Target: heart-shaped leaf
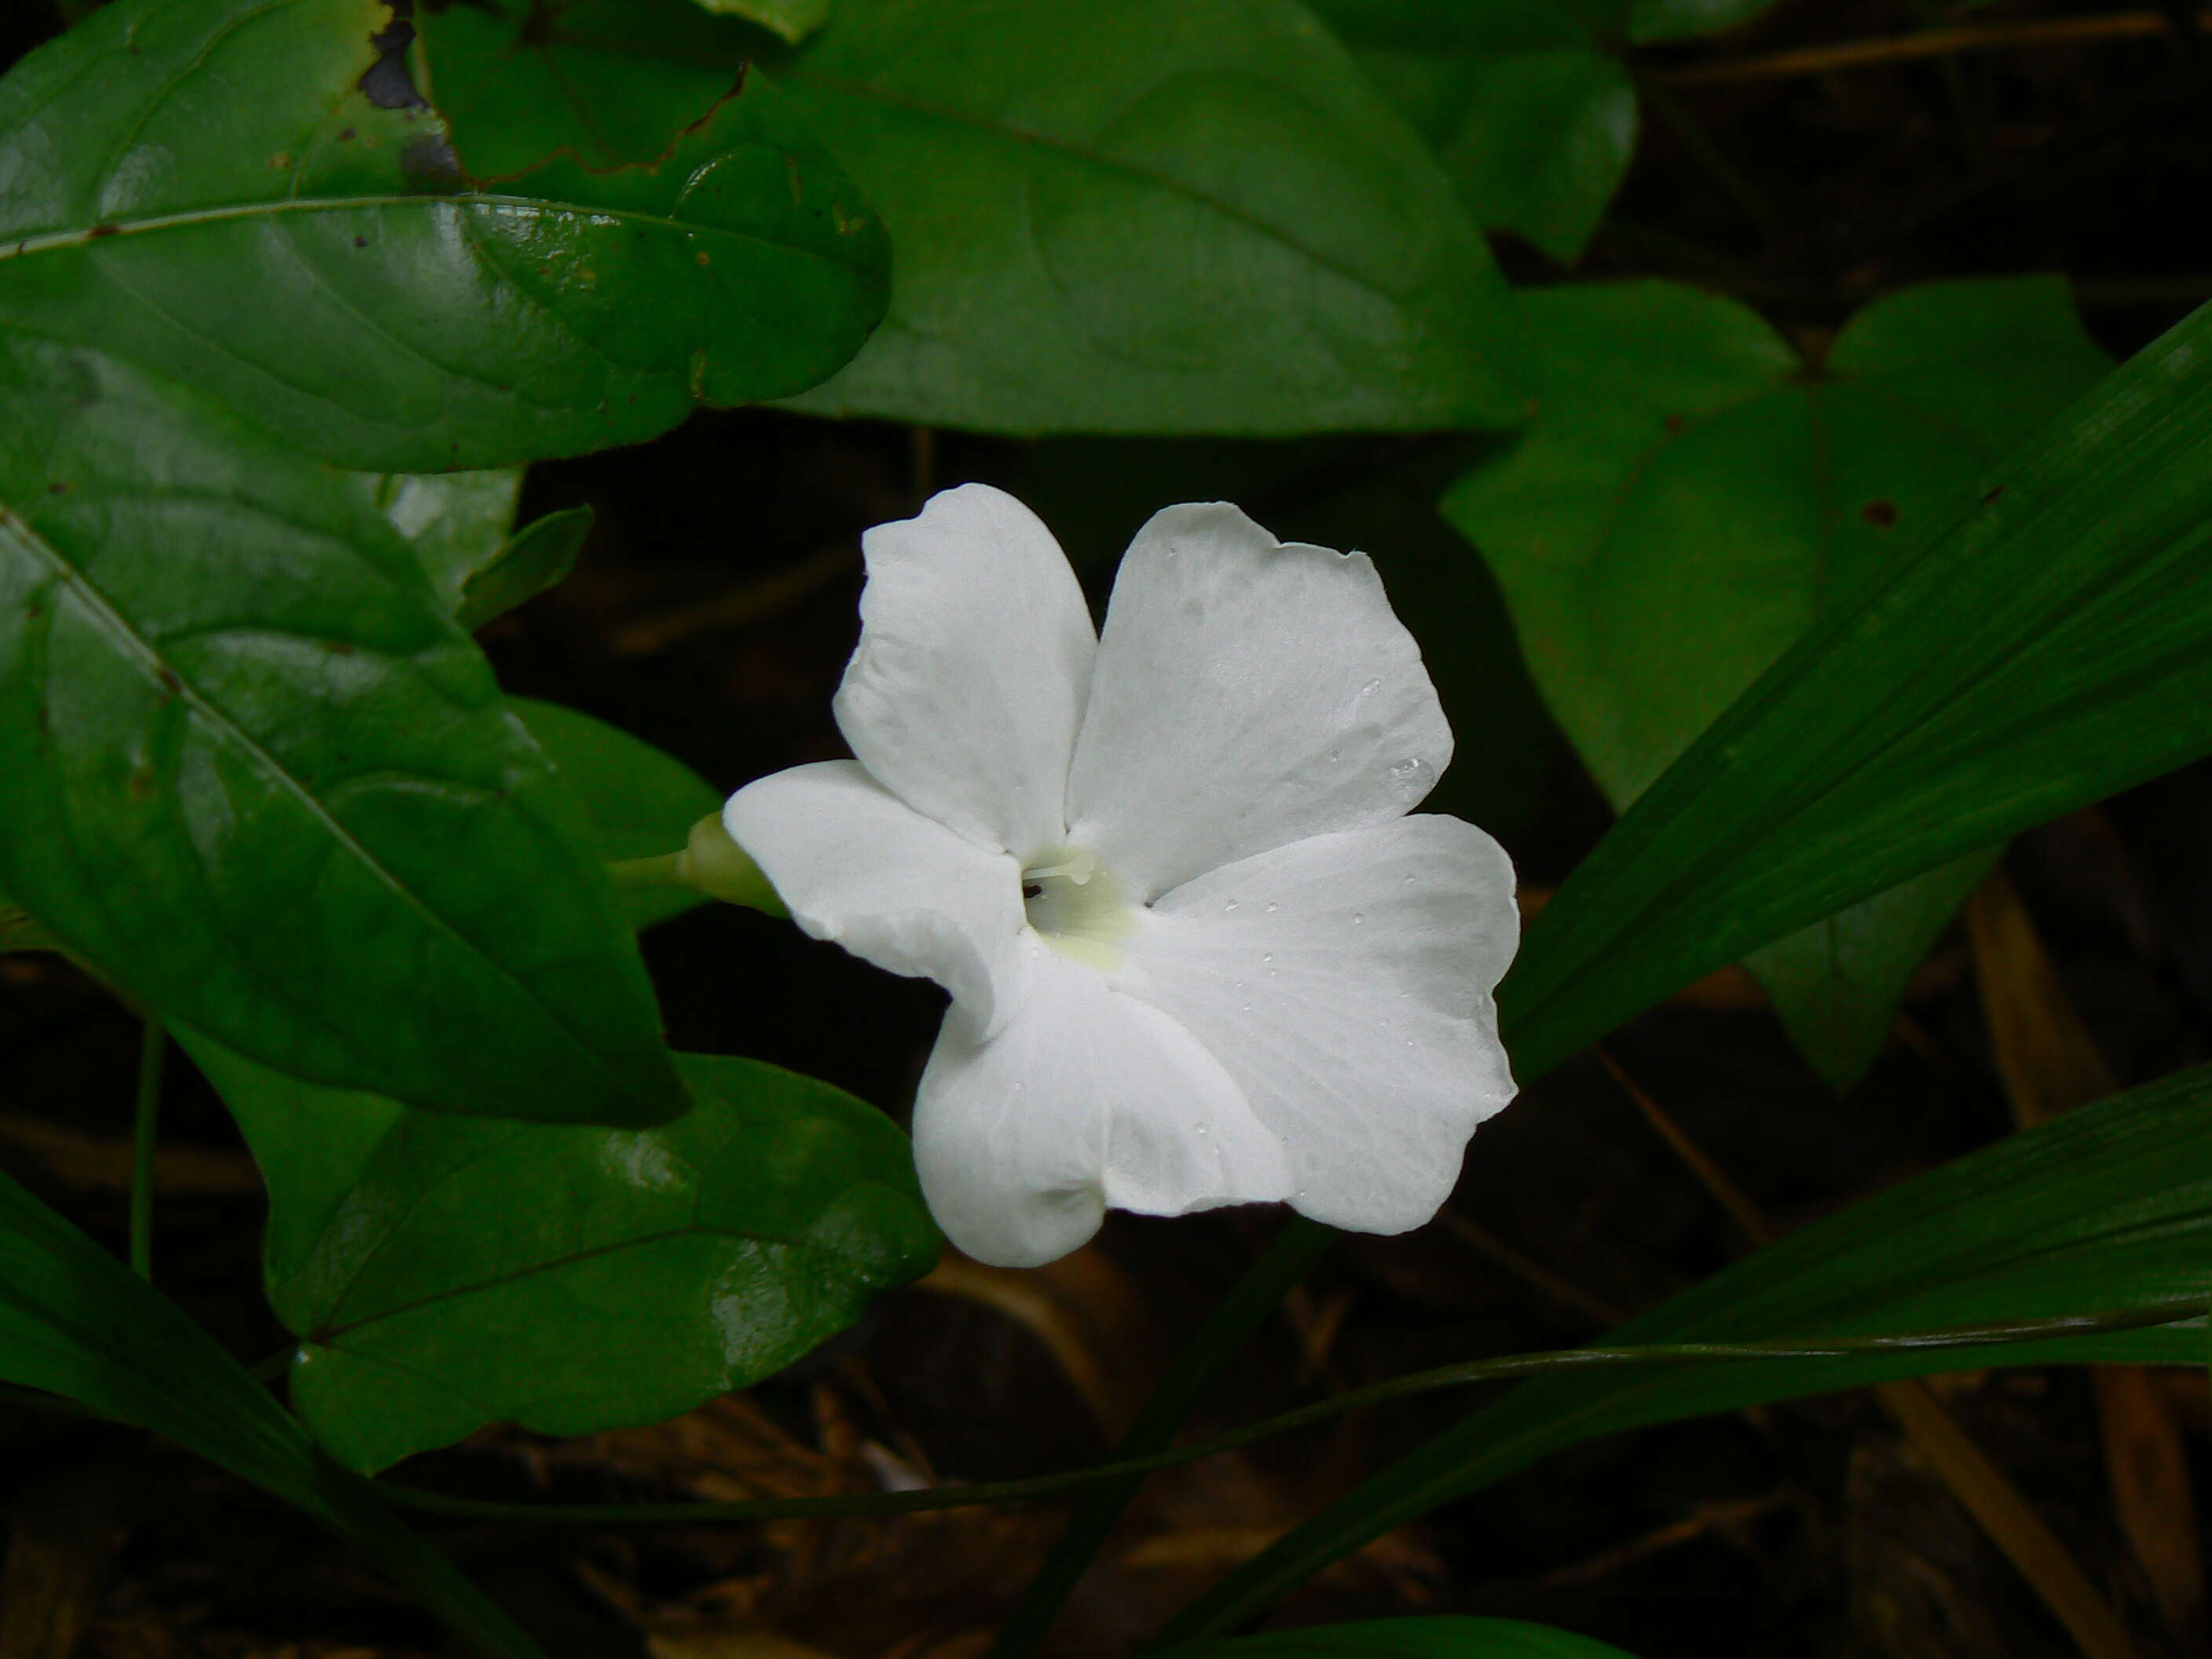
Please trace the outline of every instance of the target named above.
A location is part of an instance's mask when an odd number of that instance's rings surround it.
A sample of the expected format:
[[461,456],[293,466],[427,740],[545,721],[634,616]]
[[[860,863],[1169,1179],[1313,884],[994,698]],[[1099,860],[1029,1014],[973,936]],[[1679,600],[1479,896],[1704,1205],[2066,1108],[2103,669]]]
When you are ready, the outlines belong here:
[[[2212,724],[2197,714],[2212,697],[2212,586],[2200,576],[2212,511],[2212,384],[2202,350],[2212,314],[2198,313],[2116,372],[2001,464],[1980,504],[1916,548],[1909,545],[1820,608],[1808,632],[1643,794],[1534,924],[1499,1000],[1518,1074],[1532,1077],[1702,973],[1889,887],[2212,750]],[[1908,420],[1876,398],[1869,420]]]
[[434,107],[437,61],[407,51],[412,32],[382,0],[287,0],[276,4],[119,0],[19,63],[0,88],[0,326],[89,346],[184,383],[341,465],[404,472],[486,466],[637,441],[667,428],[698,402],[732,403],[787,394],[815,384],[850,356],[883,312],[888,254],[882,228],[843,173],[769,86],[726,74],[712,106],[657,106],[658,144],[636,165],[602,171],[547,149],[492,167],[455,143]]
[[659,1420],[780,1369],[857,1318],[872,1293],[926,1272],[941,1248],[920,1195],[905,1136],[876,1109],[830,1086],[754,1060],[679,1055],[694,1105],[682,1118],[647,1131],[476,1121],[410,1111],[387,1100],[317,1089],[252,1065],[187,1031],[179,1033],[243,1127],[272,1193],[266,1259],[271,1304],[302,1343],[290,1380],[295,1406],[342,1462],[368,1471],[502,1419],[556,1436]]
[[[1735,302],[1659,283],[1555,289],[1522,297],[1541,382],[1538,417],[1511,452],[1474,471],[1446,495],[1444,512],[1482,551],[1505,590],[1525,653],[1550,708],[1609,800],[1624,809],[1807,628],[1824,607],[1850,596],[1972,507],[2001,455],[2101,378],[2110,362],[2082,332],[2059,278],[1937,283],[1880,302],[1855,318],[1819,362],[1807,363],[1752,311]],[[1881,1046],[1909,975],[1990,861],[1980,854],[1931,872],[1764,949],[1749,959],[1800,1047],[1838,1087],[1855,1080]]]
[[455,1111],[605,1121],[653,1120],[681,1104],[649,985],[579,816],[410,550],[366,491],[334,487],[330,470],[196,399],[98,353],[43,341],[0,339],[0,668],[1,884],[73,949],[157,1009],[293,1073]]

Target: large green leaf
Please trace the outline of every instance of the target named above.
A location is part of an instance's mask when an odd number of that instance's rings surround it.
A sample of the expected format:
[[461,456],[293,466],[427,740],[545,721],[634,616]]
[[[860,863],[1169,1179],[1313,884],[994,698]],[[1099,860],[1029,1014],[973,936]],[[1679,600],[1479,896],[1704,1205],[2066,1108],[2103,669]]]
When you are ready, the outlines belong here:
[[380,0],[119,0],[18,64],[0,88],[0,327],[87,344],[172,377],[343,465],[404,472],[483,466],[641,440],[669,427],[698,401],[728,403],[784,395],[815,384],[848,356],[882,314],[888,246],[852,184],[769,86],[751,82],[699,108],[664,101],[651,163],[603,171],[547,149],[490,167],[453,142],[407,76],[406,28]]
[[1628,1659],[1622,1650],[1604,1643],[1548,1626],[1510,1620],[1443,1616],[1385,1620],[1288,1631],[1177,1646],[1159,1651],[1158,1659]]
[[1628,166],[1638,129],[1637,97],[1626,70],[1566,0],[1310,0],[1364,69],[1428,141],[1479,225],[1514,231],[1563,263],[1580,257]]
[[167,1300],[8,1178],[0,1176],[0,1378],[62,1396],[113,1418],[156,1431],[282,1498],[334,1528],[374,1558],[482,1653],[513,1659],[539,1659],[534,1644],[447,1563],[393,1517],[364,1482],[334,1465],[290,1417],[196,1324]]
[[[1723,1341],[1906,1333],[2108,1310],[2212,1302],[2212,1068],[2201,1068],[2081,1110],[1891,1188],[1786,1238],[1620,1328],[1607,1343]],[[1581,1440],[1658,1422],[1984,1363],[2025,1364],[2087,1361],[2203,1363],[2205,1323],[2196,1322],[1990,1349],[1880,1352],[1573,1374],[1527,1383],[1376,1475],[1234,1574],[1176,1621],[1176,1633],[1190,1637],[1231,1629],[1282,1589],[1389,1528]]]
[[2201,312],[2116,372],[2003,464],[1984,501],[1944,533],[1893,560],[1860,592],[1838,596],[1794,646],[1641,797],[1531,928],[1499,1000],[1518,1073],[1531,1078],[1699,975],[1900,882],[2212,750],[2212,424],[2211,312]]
[[1484,247],[1433,160],[1341,49],[1294,0],[843,0],[823,31],[797,55],[769,60],[788,92],[883,213],[899,251],[890,315],[848,368],[795,405],[822,413],[871,415],[1016,433],[1261,434],[1507,424],[1521,413],[1501,326],[1504,290]]
[[[720,808],[724,797],[676,757],[617,727],[560,705],[517,698],[513,708],[586,811],[590,848],[605,863],[672,854],[684,848],[694,823]],[[641,927],[708,902],[706,895],[689,888],[668,887],[621,893],[619,900],[632,926]]]
[[271,1304],[302,1345],[290,1378],[294,1404],[341,1462],[369,1471],[501,1419],[560,1436],[662,1419],[779,1369],[858,1318],[871,1294],[927,1270],[940,1247],[917,1188],[905,1137],[874,1109],[826,1085],[753,1060],[694,1055],[678,1057],[695,1103],[684,1117],[647,1131],[473,1121],[409,1111],[387,1100],[320,1090],[255,1066],[188,1032],[179,1035],[238,1117],[272,1192],[266,1261]]
[[501,698],[482,657],[447,615],[408,546],[364,492],[333,488],[329,470],[201,403],[92,350],[3,337],[0,343],[0,884],[74,950],[155,1007],[289,1072],[455,1111],[609,1121],[652,1120],[681,1103],[648,984],[603,872],[544,757]]
[[[1547,704],[1617,809],[1634,800],[1813,621],[1955,521],[1981,495],[1997,459],[2094,384],[2112,365],[2082,332],[2060,278],[2021,278],[1932,284],[1875,304],[1854,319],[1819,362],[1806,362],[1754,313],[1735,302],[1660,283],[1553,289],[1521,296],[1540,384],[1539,415],[1515,449],[1468,473],[1445,497],[1444,513],[1479,546],[1504,588],[1525,652]],[[1977,853],[1766,947],[1749,959],[1795,1038],[1832,1082],[1852,1082],[1880,1048],[1906,978],[1990,861]]]

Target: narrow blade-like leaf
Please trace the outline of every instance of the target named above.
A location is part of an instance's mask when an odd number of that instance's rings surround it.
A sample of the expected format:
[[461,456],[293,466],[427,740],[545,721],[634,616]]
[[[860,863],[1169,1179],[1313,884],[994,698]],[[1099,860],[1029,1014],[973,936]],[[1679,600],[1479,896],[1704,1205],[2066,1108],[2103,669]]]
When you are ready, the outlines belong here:
[[1885,888],[2212,750],[2212,309],[2204,310],[2135,357],[2014,454],[1978,508],[1814,625],[1643,795],[1533,927],[1499,1001],[1518,1074],[1532,1078],[1698,975]]
[[[1922,1331],[2104,1310],[2212,1304],[2212,1068],[2201,1068],[2078,1111],[1902,1184],[1786,1238],[1620,1328],[1607,1342],[1727,1341]],[[1231,1629],[1285,1589],[1391,1527],[1578,1441],[1640,1425],[1980,1364],[2023,1364],[2090,1361],[2202,1363],[2206,1334],[2203,1321],[1980,1350],[1910,1351],[1584,1374],[1528,1383],[1370,1480],[1219,1585],[1176,1621],[1175,1633],[1190,1637]]]
[[179,1309],[11,1181],[0,1176],[0,1379],[51,1393],[158,1433],[252,1481],[337,1529],[368,1553],[482,1653],[513,1659],[540,1659],[535,1645],[450,1565],[392,1516],[365,1483],[334,1465],[270,1395]]

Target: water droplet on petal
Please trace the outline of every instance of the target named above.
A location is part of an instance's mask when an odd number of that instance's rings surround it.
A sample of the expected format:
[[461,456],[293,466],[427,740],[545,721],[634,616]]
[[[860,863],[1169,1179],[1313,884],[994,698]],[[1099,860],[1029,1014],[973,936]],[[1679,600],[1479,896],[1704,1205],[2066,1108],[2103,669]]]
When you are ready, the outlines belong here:
[[1337,763],[1340,761],[1341,750],[1338,749],[1334,749],[1329,751],[1328,757],[1331,763]]
[[1267,906],[1267,910],[1270,913],[1277,912],[1279,908],[1279,902],[1271,900]]
[[1261,960],[1264,963],[1273,962],[1273,956],[1272,952],[1263,953]]
[[1200,1136],[1207,1136],[1210,1133],[1210,1128],[1208,1124],[1201,1122],[1195,1125],[1195,1133]]
[[1223,907],[1224,913],[1235,911],[1238,907],[1238,901],[1231,898],[1225,902]]
[[1371,678],[1364,684],[1360,689],[1362,696],[1370,694],[1378,689],[1382,682],[1378,678]]
[[1248,1013],[1253,1011],[1253,1004],[1247,1002],[1242,1005],[1242,1011]]
[[1418,757],[1410,757],[1393,764],[1389,769],[1389,783],[1393,793],[1400,800],[1410,802],[1424,794],[1429,787],[1431,769],[1428,762]]
[[1416,879],[1416,875],[1408,872],[1403,878],[1405,884],[1413,884]]
[[1364,925],[1364,917],[1363,913],[1354,913],[1351,918],[1354,926]]

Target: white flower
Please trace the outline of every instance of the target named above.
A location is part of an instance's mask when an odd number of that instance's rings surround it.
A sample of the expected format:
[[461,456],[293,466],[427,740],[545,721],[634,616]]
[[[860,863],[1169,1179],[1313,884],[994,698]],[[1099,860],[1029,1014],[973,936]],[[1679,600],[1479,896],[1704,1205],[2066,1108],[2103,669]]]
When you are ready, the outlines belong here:
[[1392,613],[1368,557],[1279,542],[1226,503],[1167,507],[1140,530],[1121,566],[1102,636],[1050,532],[1012,496],[975,484],[937,495],[918,517],[868,532],[862,635],[835,703],[856,760],[794,767],[739,790],[724,810],[728,832],[763,867],[801,927],[897,974],[932,977],[953,996],[914,1109],[915,1150],[925,1195],[948,1237],[977,1260],[1010,1267],[1045,1263],[1089,1239],[1109,1206],[1168,1216],[1237,1202],[1280,1200],[1337,1227],[1391,1234],[1425,1223],[1449,1193],[1472,1130],[1514,1095],[1491,995],[1518,942],[1510,862],[1483,831],[1447,816],[1408,816],[1449,759],[1452,738],[1414,641]]

